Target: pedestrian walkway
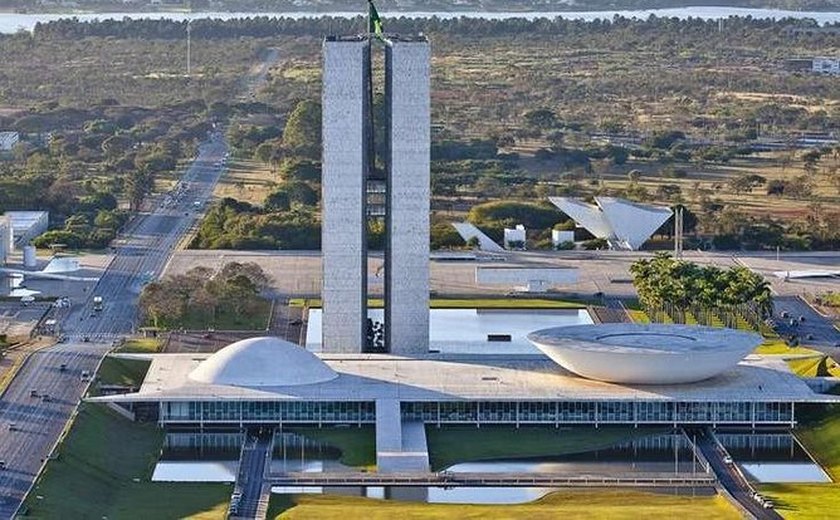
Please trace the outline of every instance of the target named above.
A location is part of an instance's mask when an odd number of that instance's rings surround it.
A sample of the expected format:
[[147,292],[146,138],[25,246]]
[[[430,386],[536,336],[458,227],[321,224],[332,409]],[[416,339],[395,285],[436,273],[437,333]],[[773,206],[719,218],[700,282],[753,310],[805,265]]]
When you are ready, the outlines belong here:
[[402,421],[400,410],[400,402],[396,400],[383,399],[376,402],[376,434],[377,468],[379,473],[429,473],[429,457],[424,423],[420,421]]
[[229,518],[234,519],[260,520],[265,519],[271,492],[271,485],[265,478],[266,470],[270,464],[273,446],[273,429],[266,428],[248,430],[241,452],[239,467],[229,509]]

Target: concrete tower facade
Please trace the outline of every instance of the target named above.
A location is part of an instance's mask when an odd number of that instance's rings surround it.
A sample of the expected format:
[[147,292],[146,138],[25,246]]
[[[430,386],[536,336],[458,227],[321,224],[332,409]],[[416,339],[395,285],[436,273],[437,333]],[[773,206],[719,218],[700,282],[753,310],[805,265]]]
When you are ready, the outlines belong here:
[[[348,38],[329,37],[324,42],[323,100],[322,231],[323,282],[322,351],[334,353],[355,353],[376,349],[368,337],[367,296],[366,186],[372,167],[371,83],[370,56],[372,41],[365,36]],[[386,231],[385,262],[385,350],[400,355],[421,355],[429,350],[429,224],[430,174],[430,47],[425,37],[387,39],[385,43],[385,121],[377,121],[378,126],[384,124],[387,174],[385,211]]]
[[326,38],[323,48],[322,136],[322,270],[323,277],[322,304],[323,308],[322,331],[324,351],[336,353],[355,353],[363,350],[367,334],[367,253],[366,230],[366,184],[369,166],[369,133],[367,127],[370,114],[369,68],[370,64],[370,41],[366,38]]
[[388,41],[385,52],[386,100],[387,182],[385,280],[385,340],[390,352],[402,355],[423,355],[429,349],[429,320],[430,146],[430,47],[425,38],[412,39],[395,39]]

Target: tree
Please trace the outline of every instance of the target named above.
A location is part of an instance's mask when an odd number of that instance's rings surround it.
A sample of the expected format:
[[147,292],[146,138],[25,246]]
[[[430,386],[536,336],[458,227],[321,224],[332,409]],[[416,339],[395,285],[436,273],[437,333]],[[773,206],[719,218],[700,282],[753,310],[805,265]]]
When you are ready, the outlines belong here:
[[524,115],[525,124],[532,129],[541,130],[547,130],[555,128],[558,126],[558,120],[555,112],[548,108],[543,107],[526,112]]
[[317,160],[321,150],[321,105],[309,100],[305,100],[298,103],[287,120],[283,133],[283,144],[286,149],[295,154]]

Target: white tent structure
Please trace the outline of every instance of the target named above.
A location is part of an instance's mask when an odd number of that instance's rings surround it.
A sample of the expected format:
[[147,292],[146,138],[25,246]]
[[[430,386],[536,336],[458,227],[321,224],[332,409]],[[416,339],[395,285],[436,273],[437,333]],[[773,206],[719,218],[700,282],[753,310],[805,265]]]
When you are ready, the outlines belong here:
[[673,212],[671,208],[639,204],[623,199],[611,197],[595,197],[595,204],[590,204],[574,199],[563,197],[549,197],[550,202],[584,228],[597,237],[607,239],[611,249],[636,250],[660,227],[672,216]]

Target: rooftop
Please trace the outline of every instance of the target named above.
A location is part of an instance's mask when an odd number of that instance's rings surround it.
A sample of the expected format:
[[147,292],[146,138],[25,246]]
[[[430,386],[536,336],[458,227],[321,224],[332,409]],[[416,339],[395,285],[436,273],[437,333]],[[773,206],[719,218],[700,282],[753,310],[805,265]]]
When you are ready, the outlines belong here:
[[430,356],[421,360],[379,354],[355,355],[324,354],[319,357],[339,375],[334,379],[316,384],[248,387],[206,383],[191,380],[189,376],[209,354],[160,354],[151,356],[153,361],[139,393],[97,398],[93,400],[120,401],[269,400],[370,401],[380,399],[394,399],[406,401],[520,400],[597,401],[649,400],[654,401],[700,401],[741,402],[745,401],[834,402],[840,399],[829,395],[816,394],[779,359],[754,356],[710,379],[696,383],[675,385],[622,385],[580,378],[542,355],[468,356]]

